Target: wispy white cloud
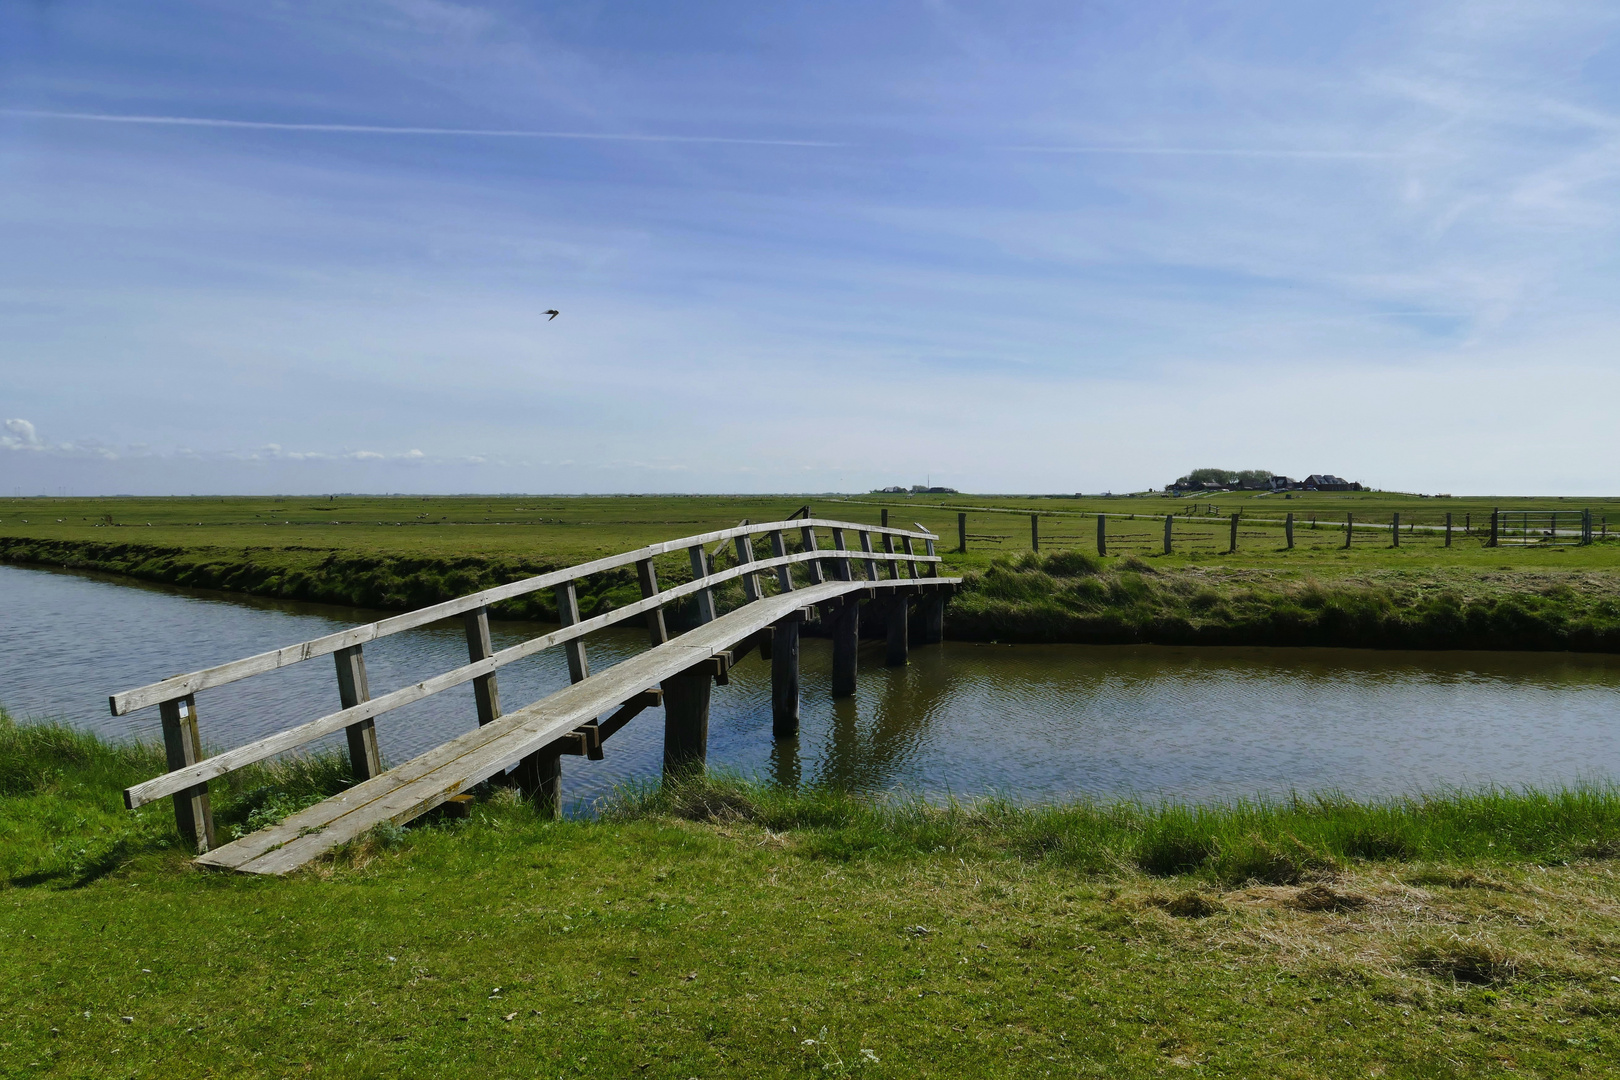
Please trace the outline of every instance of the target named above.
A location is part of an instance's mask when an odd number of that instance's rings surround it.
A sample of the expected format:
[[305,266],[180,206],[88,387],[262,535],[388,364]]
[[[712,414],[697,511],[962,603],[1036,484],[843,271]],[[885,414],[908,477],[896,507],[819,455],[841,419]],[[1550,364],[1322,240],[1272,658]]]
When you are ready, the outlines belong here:
[[560,140],[645,143],[712,144],[768,147],[835,148],[846,144],[827,141],[646,133],[520,130],[515,129],[432,127],[247,120],[206,117],[74,112],[36,109],[0,108],[0,115],[22,118],[116,124],[299,133],[465,138]]

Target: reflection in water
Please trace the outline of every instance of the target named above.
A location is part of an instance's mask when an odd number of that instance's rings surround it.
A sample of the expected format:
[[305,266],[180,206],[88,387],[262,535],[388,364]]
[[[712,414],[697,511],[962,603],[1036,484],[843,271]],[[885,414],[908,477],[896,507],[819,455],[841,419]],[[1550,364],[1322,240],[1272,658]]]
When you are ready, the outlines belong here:
[[[1549,784],[1620,776],[1620,747],[1612,721],[1620,704],[1620,658],[1583,654],[1415,653],[1304,649],[945,645],[915,649],[907,669],[884,669],[881,642],[863,648],[858,696],[832,701],[829,643],[806,637],[801,648],[802,726],[799,739],[777,742],[770,737],[769,664],[752,655],[712,697],[710,763],[786,784],[831,783],[867,790],[970,795],[994,792],[1025,800],[1077,795],[1202,798],[1329,789],[1372,795],[1480,782]],[[142,587],[91,576],[0,567],[0,700],[21,716],[56,716],[114,737],[157,738],[156,709],[116,720],[106,715],[106,693],[372,620],[375,613]],[[220,747],[239,744],[333,710],[338,704],[332,662],[322,659],[203,693],[198,701],[205,739]],[[609,741],[604,762],[564,759],[566,797],[587,804],[624,780],[656,778],[662,758],[662,715],[652,709]],[[372,691],[379,694],[465,662],[465,637],[458,621],[388,637],[365,647]],[[398,763],[476,725],[472,691],[468,685],[389,714],[377,723],[386,756]],[[566,666],[558,650],[501,670],[501,698],[510,710],[568,685]],[[588,645],[596,669],[647,648],[643,630],[593,634]],[[537,633],[533,625],[495,624],[497,648]]]

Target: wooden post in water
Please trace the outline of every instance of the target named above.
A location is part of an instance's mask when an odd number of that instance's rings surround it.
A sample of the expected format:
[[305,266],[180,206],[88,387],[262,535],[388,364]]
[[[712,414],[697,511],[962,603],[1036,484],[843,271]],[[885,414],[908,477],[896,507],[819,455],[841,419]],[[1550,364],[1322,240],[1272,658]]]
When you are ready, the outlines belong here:
[[1346,520],[1346,527],[1344,548],[1348,549],[1352,546],[1353,524],[1353,514],[1347,511]]
[[701,770],[705,766],[710,700],[713,682],[712,666],[700,665],[702,670],[685,673],[662,681],[665,723],[663,772],[666,778]]
[[797,613],[776,623],[774,627],[771,662],[773,736],[778,739],[795,737],[800,731],[799,643],[800,637],[800,616]]
[[1163,554],[1168,555],[1172,553],[1172,539],[1173,515],[1166,515],[1164,522],[1163,539]]
[[[351,772],[357,782],[366,780],[383,772],[373,719],[368,718],[346,728],[346,732]],[[354,645],[334,652],[340,699],[343,708],[351,708],[370,698],[365,665],[360,645]]]
[[[160,714],[167,764],[171,772],[192,765],[203,758],[200,742],[194,696],[187,696],[160,703]],[[172,797],[177,827],[182,839],[202,855],[214,847],[214,828],[207,782],[176,793]]]
[[1451,512],[1447,512],[1446,516],[1444,534],[1444,546],[1448,547],[1452,546],[1452,538],[1453,516]]
[[1288,512],[1285,519],[1285,542],[1288,549],[1294,548],[1294,516],[1293,512]]
[[[488,607],[484,606],[465,613],[463,618],[468,650],[469,661],[474,662],[487,658],[494,652],[489,626]],[[479,726],[490,723],[502,715],[498,689],[497,676],[493,673],[475,678],[473,682]],[[342,679],[340,667],[340,684]]]
[[523,757],[509,779],[525,797],[534,803],[542,818],[554,819],[559,815],[561,804],[561,759],[558,753],[541,750]]
[[832,696],[836,698],[853,696],[856,691],[859,637],[859,602],[851,596],[832,606],[831,629],[833,643]]
[[1099,512],[1097,516],[1097,536],[1096,543],[1098,556],[1107,556],[1106,535],[1106,519],[1104,514]]
[[1392,516],[1392,546],[1396,547],[1400,546],[1399,528],[1400,524],[1400,514],[1395,512]]
[[1036,514],[1030,514],[1030,521],[1032,552],[1038,553],[1040,549],[1039,530],[1039,516]]
[[909,604],[907,596],[895,589],[896,594],[889,602],[886,614],[886,666],[891,667],[907,666],[909,650]]
[[[939,644],[943,638],[943,626],[944,594],[938,585],[926,591],[919,604],[920,644]],[[935,545],[933,539],[925,540],[925,553],[930,556],[935,555]],[[938,563],[929,563],[929,576],[937,577]]]
[[1489,537],[1487,546],[1493,548],[1498,547],[1500,514],[1499,509],[1493,509],[1491,513],[1491,520]]
[[967,542],[966,513],[958,513],[958,528],[959,540],[958,553],[967,553]]
[[1235,511],[1231,516],[1230,521],[1230,538],[1228,554],[1236,553],[1238,547],[1238,539],[1239,517]]

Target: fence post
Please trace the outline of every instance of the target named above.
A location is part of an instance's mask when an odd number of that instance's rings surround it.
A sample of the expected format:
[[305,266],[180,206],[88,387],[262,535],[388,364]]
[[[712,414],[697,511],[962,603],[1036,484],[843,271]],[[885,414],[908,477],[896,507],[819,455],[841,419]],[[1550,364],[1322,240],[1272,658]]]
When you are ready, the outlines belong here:
[[[341,706],[351,708],[369,699],[369,688],[364,660],[360,644],[337,650],[334,654]],[[346,732],[351,772],[357,782],[369,779],[382,771],[380,756],[373,719],[368,718],[346,728]]]
[[1581,528],[1581,541],[1582,545],[1589,545],[1592,541],[1592,518],[1591,511],[1588,509],[1582,511]]
[[1030,521],[1032,551],[1038,553],[1040,548],[1039,533],[1039,518],[1037,514],[1030,514]]
[[1235,511],[1230,518],[1230,538],[1228,554],[1236,553],[1238,546],[1238,536],[1239,516]]
[[1344,549],[1350,549],[1352,541],[1353,519],[1353,514],[1347,511],[1346,520],[1346,527]]
[[1172,540],[1173,536],[1172,531],[1173,515],[1166,515],[1164,522],[1163,549],[1163,554],[1168,555],[1172,553]]
[[1400,546],[1399,532],[1400,518],[1399,512],[1392,515],[1392,546],[1396,547]]
[[1447,512],[1446,517],[1444,535],[1444,546],[1448,547],[1452,546],[1452,524],[1453,516],[1451,512]]
[[1498,547],[1500,513],[1499,509],[1493,509],[1491,513],[1491,520],[1489,538],[1487,546],[1493,548]]
[[966,513],[958,513],[958,528],[959,540],[958,553],[967,553],[967,542]]
[[1285,521],[1285,535],[1286,547],[1290,549],[1294,548],[1294,516],[1293,512],[1288,512]]
[[1099,512],[1097,516],[1097,536],[1096,540],[1097,552],[1099,556],[1107,556],[1105,525],[1106,527],[1106,519],[1104,514]]
[[[167,764],[171,772],[191,765],[202,759],[194,696],[187,696],[160,703],[160,712]],[[214,845],[214,828],[207,782],[176,793],[172,796],[177,827],[183,839],[194,846],[199,854],[208,852]]]

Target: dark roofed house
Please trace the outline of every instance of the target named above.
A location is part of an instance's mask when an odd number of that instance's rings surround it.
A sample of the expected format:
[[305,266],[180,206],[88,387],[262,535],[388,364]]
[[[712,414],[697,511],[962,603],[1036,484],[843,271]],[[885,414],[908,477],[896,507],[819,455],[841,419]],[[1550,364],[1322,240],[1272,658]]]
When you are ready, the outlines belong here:
[[1350,482],[1331,474],[1312,474],[1303,481],[1300,486],[1305,490],[1328,491],[1360,491],[1363,487],[1358,483]]

